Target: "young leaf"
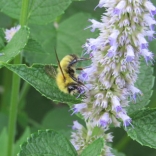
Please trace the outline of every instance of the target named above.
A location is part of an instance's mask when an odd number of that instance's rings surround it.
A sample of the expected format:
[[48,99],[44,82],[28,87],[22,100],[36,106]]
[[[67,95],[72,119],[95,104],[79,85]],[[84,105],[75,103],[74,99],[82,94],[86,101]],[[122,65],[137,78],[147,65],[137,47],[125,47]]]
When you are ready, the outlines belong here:
[[145,110],[140,110],[135,112],[131,117],[132,117],[132,122],[133,126],[130,126],[127,131],[128,135],[134,140],[135,140],[140,143],[140,144],[144,146],[148,146],[156,149],[156,109],[143,109]]
[[27,142],[26,142],[21,146],[21,150],[18,155],[19,156],[28,156],[32,155],[37,156],[37,155],[48,156],[77,156],[77,155],[76,151],[72,145],[64,136],[59,133],[56,132],[52,130],[47,130],[45,131],[39,131],[38,133],[32,134],[30,138],[28,138]]
[[101,153],[104,146],[104,140],[101,138],[98,139],[91,144],[86,147],[82,152],[80,156],[100,156]]
[[[6,67],[18,75],[23,79],[29,83],[31,85],[38,91],[43,95],[52,100],[55,101],[71,104],[79,103],[80,101],[73,96],[69,95],[71,94],[66,94],[60,91],[57,86],[56,83],[55,79],[52,75],[48,75],[47,71],[46,70],[47,65],[42,65],[36,64],[32,65],[34,66],[28,67],[25,65],[17,65],[5,64],[5,68]],[[55,68],[57,67],[53,65],[52,65],[50,65],[54,67]],[[50,70],[49,72],[51,72]],[[52,72],[51,74],[53,74]]]
[[[10,42],[6,45],[6,47],[0,51],[1,53],[5,53],[4,54],[3,56],[0,56],[0,65],[2,61],[3,62],[8,62],[17,56],[25,46],[27,42],[29,34],[29,31],[27,27],[22,27],[13,37]],[[0,66],[1,68],[1,64]]]
[[146,106],[147,105],[148,105],[150,97],[151,97],[153,91],[152,90],[154,84],[153,67],[149,66],[151,65],[147,66],[144,61],[144,59],[141,63],[140,73],[139,74],[136,84],[135,84],[137,88],[139,88],[143,94],[142,96],[137,97],[137,101],[136,103],[132,102],[131,102],[129,107],[128,109],[128,113],[130,114]]

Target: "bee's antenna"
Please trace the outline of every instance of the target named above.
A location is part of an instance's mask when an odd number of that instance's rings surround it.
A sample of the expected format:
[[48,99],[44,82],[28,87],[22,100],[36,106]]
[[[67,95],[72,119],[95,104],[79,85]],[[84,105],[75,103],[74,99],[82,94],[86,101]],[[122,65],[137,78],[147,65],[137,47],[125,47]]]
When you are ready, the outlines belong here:
[[55,53],[58,64],[59,67],[63,76],[64,80],[66,80],[66,78],[65,77],[61,66],[60,63],[56,50],[56,48],[54,48]]

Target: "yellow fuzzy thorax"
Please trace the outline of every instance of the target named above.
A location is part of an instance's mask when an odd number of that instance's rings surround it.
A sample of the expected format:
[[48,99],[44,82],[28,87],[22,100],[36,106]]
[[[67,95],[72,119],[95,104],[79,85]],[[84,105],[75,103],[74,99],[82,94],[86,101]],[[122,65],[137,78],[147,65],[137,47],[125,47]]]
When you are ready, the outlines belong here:
[[65,56],[61,61],[60,64],[62,68],[62,70],[65,70],[66,71],[69,64],[73,59],[73,57],[69,55]]

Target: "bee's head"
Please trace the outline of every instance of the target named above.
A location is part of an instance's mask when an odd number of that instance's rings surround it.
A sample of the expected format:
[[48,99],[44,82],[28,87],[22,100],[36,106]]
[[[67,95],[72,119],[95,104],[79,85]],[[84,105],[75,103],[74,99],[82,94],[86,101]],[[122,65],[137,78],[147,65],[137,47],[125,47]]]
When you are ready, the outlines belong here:
[[77,60],[78,58],[78,56],[74,54],[70,54],[70,56],[74,59],[72,60]]
[[71,84],[68,86],[68,90],[69,94],[73,95],[76,94],[83,94],[85,91],[84,87],[82,85],[76,84]]

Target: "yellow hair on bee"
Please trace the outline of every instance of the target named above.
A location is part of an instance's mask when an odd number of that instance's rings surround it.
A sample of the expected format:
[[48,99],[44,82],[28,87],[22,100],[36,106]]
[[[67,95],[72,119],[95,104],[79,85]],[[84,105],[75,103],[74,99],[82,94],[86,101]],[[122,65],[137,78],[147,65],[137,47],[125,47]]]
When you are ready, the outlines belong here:
[[56,76],[56,82],[58,87],[61,91],[65,93],[69,93],[68,90],[67,85],[68,87],[68,83],[69,84],[76,82],[71,78],[69,74],[65,73],[64,72],[65,80],[64,79],[64,78],[61,72],[59,71],[57,75]]
[[[73,61],[73,55],[68,55],[66,56],[61,60],[60,65],[62,69],[62,70],[66,71],[69,65],[69,63]],[[75,55],[74,54],[74,56],[75,56]],[[70,65],[70,67],[71,67],[71,66]],[[75,71],[75,68],[74,69]]]

